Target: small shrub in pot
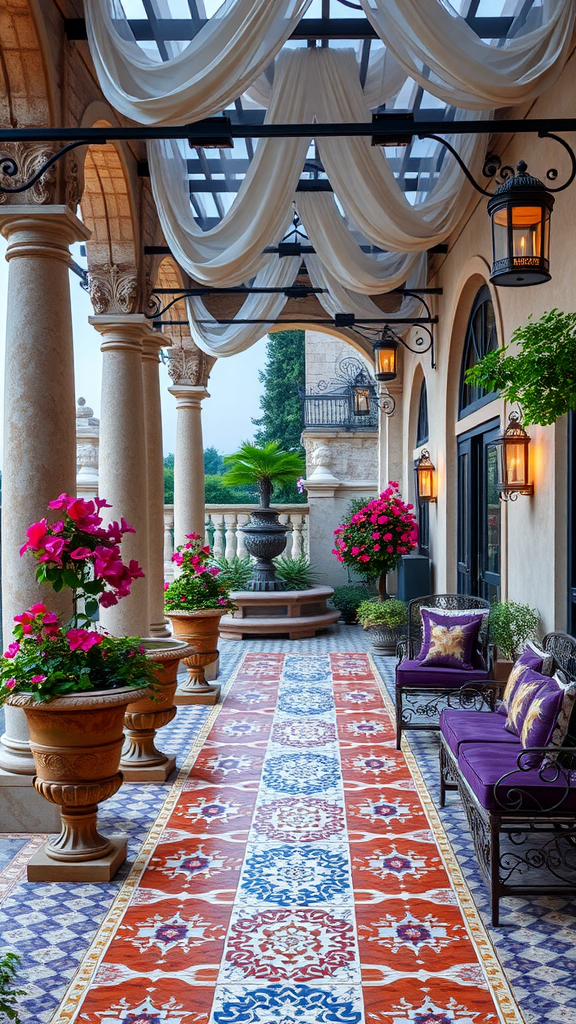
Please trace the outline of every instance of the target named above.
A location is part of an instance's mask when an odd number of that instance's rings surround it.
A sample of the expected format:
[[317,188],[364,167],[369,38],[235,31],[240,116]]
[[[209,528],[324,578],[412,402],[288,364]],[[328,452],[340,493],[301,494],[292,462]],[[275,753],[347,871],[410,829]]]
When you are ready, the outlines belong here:
[[348,624],[352,624],[357,622],[357,609],[362,602],[367,602],[372,595],[370,591],[367,587],[350,584],[335,588],[330,602],[334,607],[340,610],[343,621]]

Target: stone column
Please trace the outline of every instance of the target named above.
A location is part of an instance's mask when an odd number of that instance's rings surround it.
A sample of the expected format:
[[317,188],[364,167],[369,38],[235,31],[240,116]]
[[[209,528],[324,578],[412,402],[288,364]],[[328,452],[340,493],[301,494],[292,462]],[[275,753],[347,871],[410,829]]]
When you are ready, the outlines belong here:
[[119,636],[148,636],[150,622],[148,588],[148,504],[147,459],[142,362],[143,349],[142,341],[149,329],[148,322],[142,313],[90,316],[89,321],[102,336],[103,363],[100,441],[100,493],[113,507],[105,511],[112,520],[123,517],[137,532],[125,534],[122,545],[123,560],[137,559],[147,577],[133,582],[130,596],[123,599],[115,606],[101,611],[101,623],[111,634]]
[[149,636],[162,637],[171,635],[164,614],[164,478],[161,403],[159,375],[160,350],[162,346],[170,345],[170,339],[156,331],[150,330],[143,337],[143,361],[142,365],[144,402],[146,422],[147,472],[148,488],[148,584],[150,621]]
[[[4,645],[9,641],[14,615],[41,599],[46,599],[50,607],[67,615],[71,610],[70,597],[65,593],[58,595],[36,583],[34,559],[18,556],[29,525],[46,514],[47,503],[64,491],[74,495],[76,483],[76,456],[73,345],[69,282],[70,243],[89,238],[90,233],[68,207],[61,205],[27,206],[10,205],[0,209],[0,229],[9,242],[6,257],[9,263],[4,422],[4,443],[2,549],[3,562],[2,587]],[[7,789],[3,794],[2,831],[18,830],[23,823],[28,831],[43,831],[57,828],[58,813],[41,798],[35,808],[36,793],[30,788],[24,796],[24,789],[14,789],[15,796],[12,800]],[[6,728],[0,751],[0,767],[19,776],[35,774],[24,714],[18,709],[6,708]],[[27,823],[17,819],[26,804]],[[54,823],[46,821],[46,807]],[[6,785],[6,771],[1,782]]]
[[205,521],[204,468],[201,411],[202,400],[210,396],[205,387],[186,384],[176,384],[168,389],[176,399],[177,416],[176,447],[174,465],[174,548],[184,543],[186,534],[193,532],[204,535]]

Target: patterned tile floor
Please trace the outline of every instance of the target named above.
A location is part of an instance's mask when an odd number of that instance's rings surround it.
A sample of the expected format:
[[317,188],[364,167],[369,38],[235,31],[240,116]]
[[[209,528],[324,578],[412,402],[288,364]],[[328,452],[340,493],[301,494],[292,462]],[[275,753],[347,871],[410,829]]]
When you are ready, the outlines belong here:
[[[25,864],[40,840],[36,837],[0,836],[0,930],[3,948],[18,949],[23,955],[22,983],[26,990],[20,1009],[22,1024],[50,1022],[89,945],[118,894],[134,858],[157,817],[171,788],[167,786],[126,786],[101,809],[102,828],[124,829],[129,835],[129,861],[110,886],[34,885],[25,882]],[[552,899],[503,900],[501,928],[488,929],[528,1024],[576,1021],[576,900]],[[320,654],[368,649],[367,637],[359,628],[342,626],[318,639],[291,642],[269,640],[221,644],[221,680],[228,679],[246,652],[280,652]],[[439,814],[484,921],[488,923],[488,895],[478,870],[464,814],[456,795],[449,796],[449,806]],[[179,767],[207,718],[207,708],[184,708],[163,734],[163,747],[177,752]],[[409,741],[433,798],[437,801],[438,745],[434,734],[411,734]],[[393,679],[393,659],[375,659],[390,692]],[[439,1020],[429,1015],[421,1020]]]

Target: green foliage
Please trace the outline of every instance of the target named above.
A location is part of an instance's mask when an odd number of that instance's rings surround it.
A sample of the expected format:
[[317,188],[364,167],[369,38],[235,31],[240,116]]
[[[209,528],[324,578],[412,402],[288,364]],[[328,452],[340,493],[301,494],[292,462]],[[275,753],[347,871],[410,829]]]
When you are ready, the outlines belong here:
[[243,557],[235,556],[230,560],[225,558],[217,559],[212,559],[211,564],[215,565],[220,571],[219,580],[225,584],[230,590],[237,591],[245,590],[252,576],[253,568],[253,564],[252,559],[248,556]]
[[283,582],[288,590],[305,590],[313,587],[318,580],[321,574],[317,571],[305,554],[302,554],[294,559],[283,556],[274,559],[274,564],[277,578]]
[[467,371],[465,379],[468,384],[478,385],[490,391],[498,391],[508,402],[517,402],[522,406],[524,423],[546,425],[553,423],[557,418],[576,407],[576,312],[565,313],[554,309],[535,321],[530,318],[525,326],[516,328],[510,342],[519,346],[517,354],[509,354],[510,345],[487,354],[478,364]]
[[254,436],[259,446],[277,439],[285,449],[299,448],[303,424],[302,404],[297,389],[305,384],[305,331],[285,331],[275,333],[269,337],[266,353],[266,362],[264,370],[259,372],[259,381],[264,384],[264,393],[259,401],[263,415],[258,419],[253,419],[254,425],[260,427]]
[[258,492],[256,486],[236,487],[230,487],[224,482],[225,478],[221,475],[209,475],[205,477],[205,500],[206,504],[221,504],[225,505],[248,504],[256,504],[258,501]]
[[213,446],[204,449],[203,457],[204,455],[204,472],[208,475],[221,475],[223,472],[223,457],[217,449]]
[[171,453],[164,457],[164,504],[174,504],[174,454]]
[[350,584],[335,588],[334,593],[331,599],[330,603],[341,612],[344,622],[349,624],[357,621],[357,610],[361,603],[370,599],[372,595],[368,588],[364,586]]
[[13,952],[5,952],[0,958],[0,1016],[19,1024],[20,1018],[15,1006],[18,996],[25,994],[25,990],[14,988],[15,980],[21,961],[21,956]]
[[382,602],[371,600],[363,601],[357,609],[358,620],[364,628],[374,625],[384,624],[393,629],[408,624],[408,613],[407,604],[399,599],[391,598]]
[[514,661],[525,645],[527,641],[537,639],[537,632],[540,618],[537,610],[526,604],[511,601],[509,602],[495,603],[490,610],[489,624],[490,638],[491,642],[496,644],[500,652],[504,657]]
[[233,486],[241,486],[249,484],[257,484],[262,505],[268,507],[274,486],[281,486],[293,483],[304,471],[304,463],[302,457],[297,451],[285,451],[279,441],[271,441],[261,445],[255,445],[245,441],[241,445],[237,452],[224,458],[226,469],[223,480],[227,484]]

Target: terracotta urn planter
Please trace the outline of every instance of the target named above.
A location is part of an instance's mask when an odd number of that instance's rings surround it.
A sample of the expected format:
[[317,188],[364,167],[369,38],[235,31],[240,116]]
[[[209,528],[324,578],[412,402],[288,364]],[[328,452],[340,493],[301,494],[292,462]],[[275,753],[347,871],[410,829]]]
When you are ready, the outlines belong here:
[[59,835],[53,835],[28,865],[28,879],[32,881],[109,881],[126,858],[126,838],[122,836],[104,837],[97,830],[97,805],[115,794],[122,784],[123,776],[118,769],[124,739],[123,732],[125,711],[129,704],[146,696],[149,689],[124,688],[73,694],[39,703],[23,692],[9,697],[9,704],[24,708],[30,733],[30,743],[37,773],[33,781],[34,788],[45,798],[61,807],[62,828]]
[[195,704],[214,704],[219,700],[220,684],[207,683],[204,672],[205,667],[215,661],[218,656],[218,643],[220,620],[223,613],[220,609],[199,609],[192,611],[166,611],[166,615],[171,620],[175,637],[186,641],[193,649],[193,654],[182,659],[188,670],[189,680],[178,688],[175,698],[176,705]]
[[125,782],[164,782],[175,768],[176,758],[157,749],[155,742],[156,731],[173,720],[177,712],[174,700],[177,687],[177,675],[180,659],[193,655],[193,648],[184,640],[174,638],[158,639],[151,638],[139,641],[145,647],[147,656],[152,663],[158,686],[154,693],[128,705],[125,714],[125,739],[120,765]]

